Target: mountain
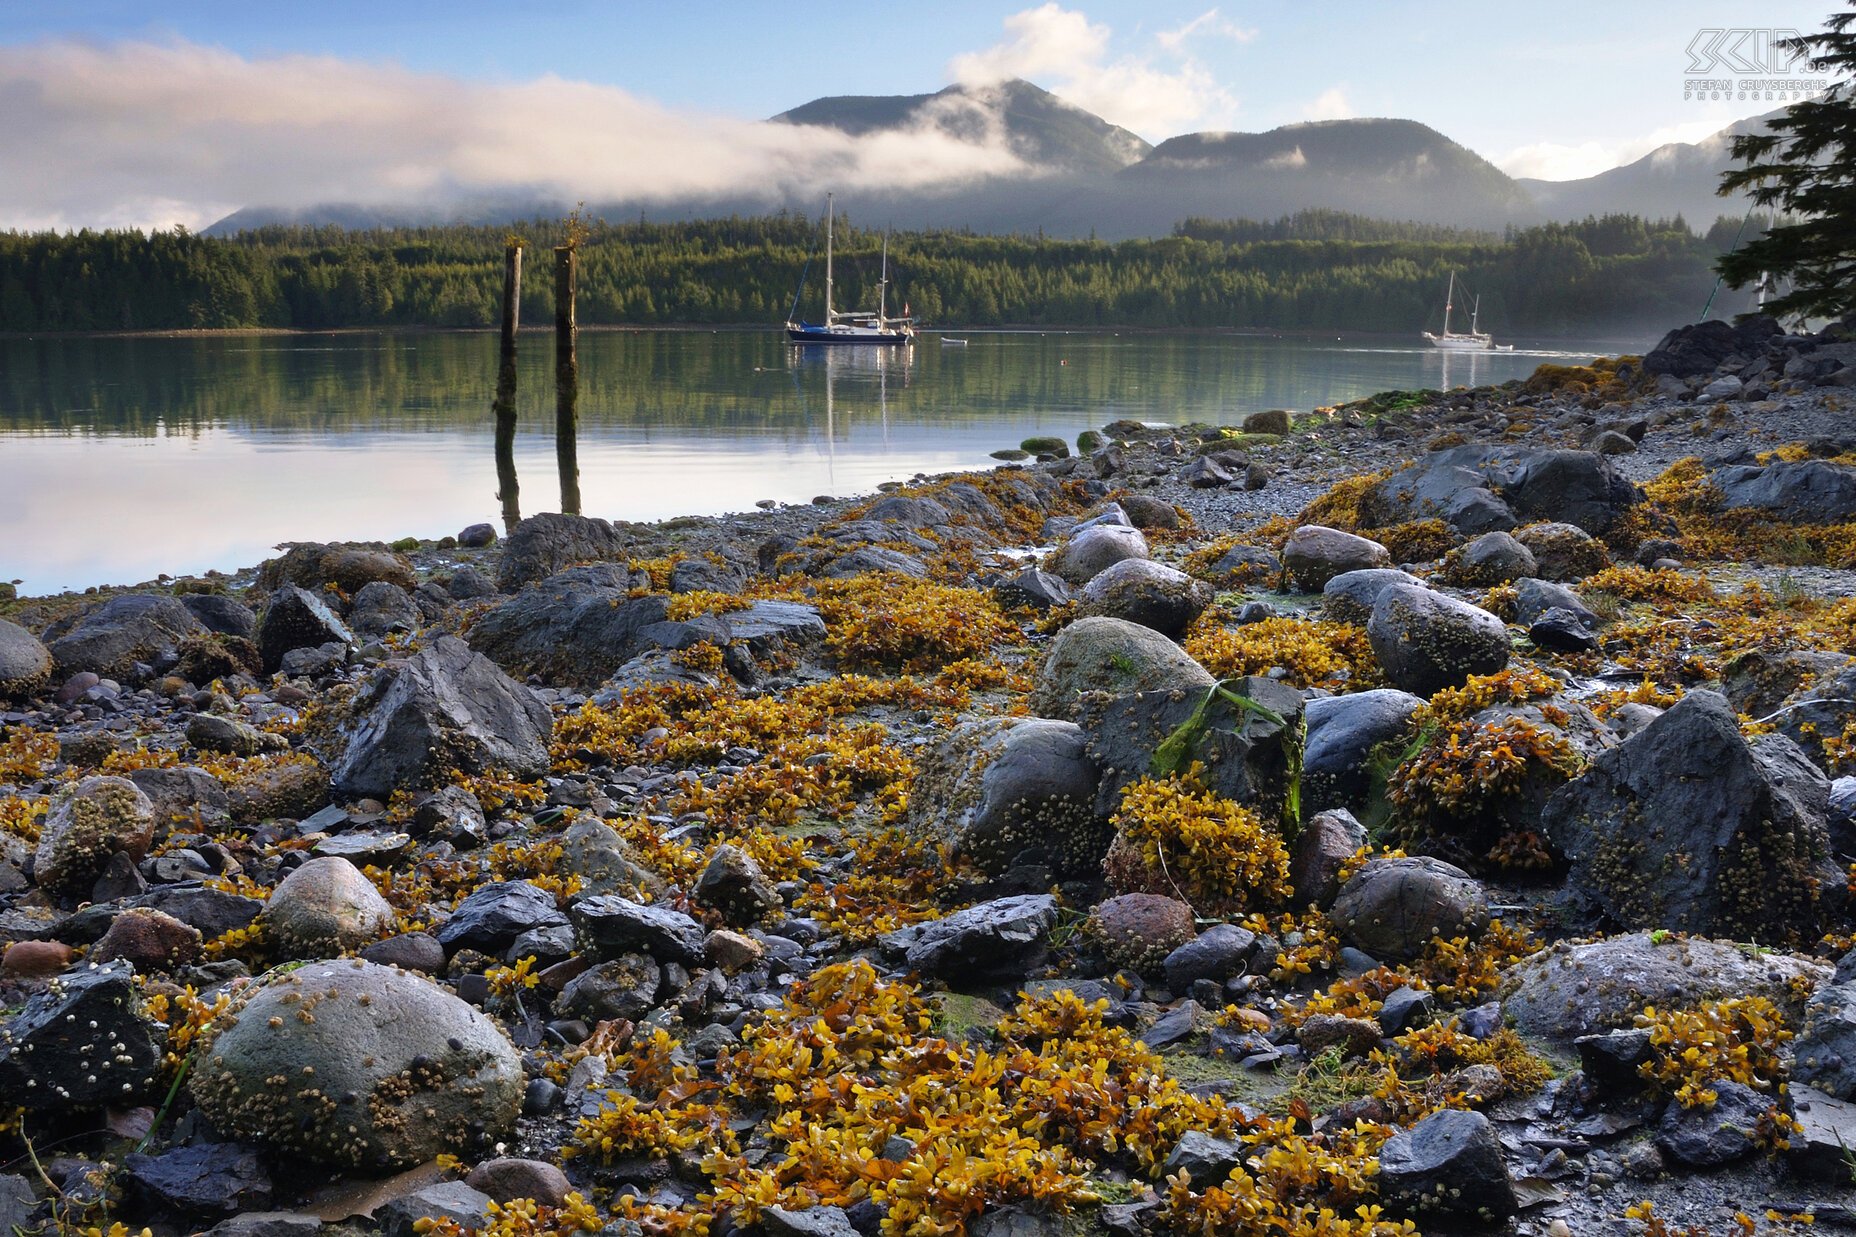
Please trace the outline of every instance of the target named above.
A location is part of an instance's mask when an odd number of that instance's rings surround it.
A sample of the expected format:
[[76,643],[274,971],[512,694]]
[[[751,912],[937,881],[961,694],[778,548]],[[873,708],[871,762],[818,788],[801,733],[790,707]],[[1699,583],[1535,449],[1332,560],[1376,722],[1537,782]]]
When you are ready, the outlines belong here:
[[1518,183],[1531,195],[1546,218],[1573,219],[1618,212],[1665,218],[1680,214],[1693,226],[1704,229],[1720,215],[1743,215],[1750,201],[1743,194],[1724,199],[1714,194],[1722,173],[1734,164],[1729,152],[1732,137],[1765,131],[1766,122],[1782,114],[1783,109],[1746,119],[1695,143],[1669,143],[1633,162],[1586,178],[1564,181],[1522,179]]
[[951,86],[933,94],[902,96],[836,96],[817,99],[770,118],[775,122],[833,128],[854,136],[880,131],[932,128],[965,142],[983,143],[1000,136],[1019,158],[1036,169],[1070,173],[1112,173],[1146,156],[1153,147],[1138,135],[1106,121],[1027,81],[1015,80],[987,87]]

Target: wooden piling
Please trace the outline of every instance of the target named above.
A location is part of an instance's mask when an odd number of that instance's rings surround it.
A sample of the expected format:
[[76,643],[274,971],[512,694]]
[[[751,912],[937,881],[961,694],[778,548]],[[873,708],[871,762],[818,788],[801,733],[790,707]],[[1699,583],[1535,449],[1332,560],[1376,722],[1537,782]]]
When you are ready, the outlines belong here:
[[577,463],[577,399],[576,245],[570,244],[554,248],[555,304],[556,433],[557,460],[561,490],[561,511],[566,514],[579,515],[581,507]]
[[513,455],[513,445],[516,425],[517,357],[523,243],[511,237],[506,246],[504,287],[502,305],[499,371],[493,409],[495,420],[495,453],[498,487],[506,533],[511,532],[520,521],[519,490]]

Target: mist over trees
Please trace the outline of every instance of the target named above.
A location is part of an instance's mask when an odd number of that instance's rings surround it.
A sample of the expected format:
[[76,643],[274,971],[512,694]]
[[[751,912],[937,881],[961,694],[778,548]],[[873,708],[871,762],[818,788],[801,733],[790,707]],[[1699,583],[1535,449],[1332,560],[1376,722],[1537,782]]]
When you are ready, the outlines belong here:
[[[1440,323],[1442,286],[1451,270],[1481,295],[1481,327],[1499,332],[1589,332],[1627,324],[1691,319],[1711,287],[1713,262],[1731,245],[1741,220],[1722,220],[1698,237],[1685,222],[1618,215],[1490,233],[1306,210],[1274,221],[1188,219],[1165,238],[1116,242],[944,231],[896,233],[889,240],[892,309],[906,302],[926,324],[959,328],[1003,325],[1317,329],[1405,332]],[[486,327],[496,321],[506,226],[460,226],[352,231],[329,227],[264,227],[224,239],[163,232],[0,233],[0,330],[19,332],[253,328]],[[579,319],[587,325],[776,324],[788,317],[802,269],[809,270],[799,312],[816,317],[822,292],[819,224],[796,215],[596,226],[580,248]],[[882,234],[839,219],[836,268],[838,308],[874,306]],[[551,313],[543,280],[525,287],[523,318],[538,323]],[[553,219],[520,228],[534,246],[557,243],[562,224]]]

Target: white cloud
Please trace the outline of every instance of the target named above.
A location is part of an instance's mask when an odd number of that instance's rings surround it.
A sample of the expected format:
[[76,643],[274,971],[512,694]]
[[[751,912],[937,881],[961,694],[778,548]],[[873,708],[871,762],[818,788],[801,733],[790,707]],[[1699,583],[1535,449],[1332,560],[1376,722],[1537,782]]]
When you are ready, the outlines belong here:
[[1591,140],[1573,145],[1545,142],[1521,146],[1494,160],[1496,165],[1513,177],[1552,180],[1582,179],[1634,161],[1668,144],[1701,142],[1731,123],[1730,119],[1712,118],[1663,127],[1639,137],[1613,143]]
[[1209,35],[1226,38],[1241,43],[1250,43],[1260,32],[1255,28],[1247,28],[1223,18],[1217,8],[1208,10],[1176,29],[1157,33],[1154,40],[1170,53],[1180,53],[1188,40],[1196,36]]
[[202,225],[240,205],[375,204],[445,201],[508,191],[535,191],[570,201],[754,194],[775,202],[791,189],[808,196],[820,187],[923,187],[1024,169],[1001,140],[970,141],[941,130],[927,117],[909,130],[853,137],[831,130],[676,112],[622,90],[549,76],[525,82],[485,84],[393,66],[298,55],[251,59],[195,43],[48,43],[0,48],[0,166],[0,227]]
[[1223,21],[1213,9],[1177,29],[1155,36],[1161,54],[1110,56],[1111,29],[1053,1],[1005,18],[1006,39],[987,49],[958,56],[948,65],[953,80],[973,88],[1018,77],[1032,80],[1074,104],[1151,139],[1166,138],[1189,128],[1228,127],[1238,102],[1188,50],[1190,40],[1211,36],[1242,37],[1251,34]]
[[1303,118],[1313,121],[1352,119],[1356,113],[1346,94],[1344,86],[1334,86],[1325,91],[1303,109]]

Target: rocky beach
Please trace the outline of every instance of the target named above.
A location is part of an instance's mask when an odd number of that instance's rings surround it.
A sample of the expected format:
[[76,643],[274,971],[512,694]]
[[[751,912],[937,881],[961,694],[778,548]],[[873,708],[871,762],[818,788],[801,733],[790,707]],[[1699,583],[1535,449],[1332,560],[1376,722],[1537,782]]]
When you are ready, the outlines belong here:
[[876,495],[645,525],[550,513],[433,542],[292,545],[254,569],[0,605],[0,1222],[18,1234],[461,1237],[1206,1234],[1769,1234],[1856,1228],[1856,322],[1798,336],[1757,318],[1678,329],[1651,351],[1487,388],[1391,392],[1334,408],[1254,413],[1232,425],[1109,424],[1077,441],[1026,439],[991,473],[919,478]]

